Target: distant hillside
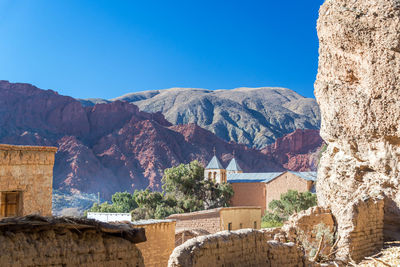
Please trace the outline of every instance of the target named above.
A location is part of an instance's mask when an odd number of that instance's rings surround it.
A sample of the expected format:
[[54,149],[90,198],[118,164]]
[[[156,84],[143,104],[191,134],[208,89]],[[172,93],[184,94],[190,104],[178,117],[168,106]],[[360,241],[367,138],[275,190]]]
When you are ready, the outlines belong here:
[[[211,90],[188,88],[178,88],[132,93],[113,99],[127,101],[136,105],[143,111],[150,112],[161,112],[169,122],[175,125],[194,123],[214,133],[225,141],[231,141],[257,148],[262,148],[272,143],[278,138],[292,132],[297,129],[319,129],[320,121],[319,107],[314,99],[304,97],[289,89],[260,87],[262,88],[240,88],[229,90]],[[84,105],[89,106],[106,100],[93,99],[86,100],[80,100]]]
[[[148,187],[159,190],[163,170],[181,163],[187,163],[195,159],[205,164],[212,158],[214,146],[225,167],[235,151],[237,160],[245,172],[283,171],[286,167],[295,170],[307,170],[315,168],[313,161],[309,159],[322,143],[317,130],[300,130],[270,146],[263,150],[259,150],[242,145],[226,142],[212,133],[194,124],[174,125],[167,121],[161,113],[141,112],[136,105],[125,102],[117,101],[85,107],[78,101],[68,96],[62,96],[51,90],[42,90],[29,84],[13,83],[0,80],[0,143],[26,145],[49,145],[58,147],[55,164],[53,186],[61,192],[80,193],[100,193],[100,197],[107,199],[116,191],[131,191]],[[80,202],[91,198],[81,197]],[[302,158],[295,158],[298,153]],[[62,204],[64,200],[56,200]]]

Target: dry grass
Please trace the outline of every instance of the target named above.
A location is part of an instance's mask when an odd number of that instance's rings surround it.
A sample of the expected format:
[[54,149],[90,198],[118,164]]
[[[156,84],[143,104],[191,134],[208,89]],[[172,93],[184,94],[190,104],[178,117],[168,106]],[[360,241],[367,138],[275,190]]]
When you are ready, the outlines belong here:
[[378,254],[371,257],[367,257],[360,263],[356,266],[365,267],[374,267],[372,266],[381,267],[393,267],[400,266],[400,242],[389,242],[385,243],[385,248],[379,253]]

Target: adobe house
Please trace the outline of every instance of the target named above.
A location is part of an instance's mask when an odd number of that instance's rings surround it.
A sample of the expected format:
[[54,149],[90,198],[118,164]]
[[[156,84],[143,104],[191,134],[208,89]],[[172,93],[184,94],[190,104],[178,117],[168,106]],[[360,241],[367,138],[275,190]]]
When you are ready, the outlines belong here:
[[260,229],[261,223],[261,208],[252,206],[244,206],[240,207],[230,207],[218,208],[188,213],[170,215],[167,219],[171,219],[176,220],[176,231],[196,229],[202,229],[212,234],[218,232],[226,230],[235,230],[247,228]]
[[53,170],[55,155],[57,147],[27,146],[20,146],[0,144],[0,218],[16,216],[22,216],[30,214],[36,214],[49,217],[52,213],[52,192]]
[[[227,179],[222,181],[230,183],[232,186],[234,191],[234,195],[231,201],[232,206],[260,206],[263,214],[268,207],[268,204],[274,199],[279,200],[282,193],[283,194],[290,190],[295,190],[299,192],[303,192],[310,191],[315,193],[316,172],[295,172],[291,171],[263,173],[244,173],[234,157],[225,170],[222,165],[215,155],[205,169],[204,178],[207,179],[213,179],[217,182],[221,182],[221,180],[217,177],[223,177],[223,174],[226,174]],[[217,179],[213,178],[215,173]]]

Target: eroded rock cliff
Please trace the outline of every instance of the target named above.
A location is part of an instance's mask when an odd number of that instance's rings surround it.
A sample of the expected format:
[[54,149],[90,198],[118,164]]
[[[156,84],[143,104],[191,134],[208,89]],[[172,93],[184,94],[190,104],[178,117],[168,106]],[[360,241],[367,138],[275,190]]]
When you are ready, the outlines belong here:
[[[400,227],[400,194],[399,189],[400,167],[400,91],[400,2],[392,0],[343,0],[339,1],[329,0],[321,6],[317,29],[320,41],[320,53],[318,74],[315,86],[315,94],[321,110],[321,137],[329,144],[322,158],[318,172],[317,192],[319,204],[330,208],[337,221],[340,239],[338,257],[360,259],[381,246],[383,241],[382,226],[386,237],[399,239]],[[382,211],[384,200],[385,212]]]

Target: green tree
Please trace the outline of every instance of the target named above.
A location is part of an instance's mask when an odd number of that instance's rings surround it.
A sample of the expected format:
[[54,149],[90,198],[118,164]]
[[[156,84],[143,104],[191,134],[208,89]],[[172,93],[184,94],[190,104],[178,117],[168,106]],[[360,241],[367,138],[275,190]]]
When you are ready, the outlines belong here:
[[98,203],[94,203],[92,207],[88,210],[85,212],[85,216],[88,212],[96,212],[117,213],[128,213],[132,211],[134,209],[138,207],[133,195],[127,192],[118,192],[113,195],[112,196],[112,203],[105,202],[99,205]]
[[218,184],[212,181],[204,179],[204,169],[198,161],[193,161],[188,164],[182,164],[165,170],[162,180],[162,192],[150,191],[149,189],[143,190],[137,190],[132,194],[127,192],[119,193],[115,193],[112,197],[112,205],[106,202],[99,205],[96,202],[89,211],[100,212],[131,212],[133,220],[146,219],[161,219],[175,213],[179,213],[190,212],[219,207],[223,207],[227,206],[234,193],[231,185],[226,183]]
[[193,161],[188,164],[181,164],[175,167],[171,168],[165,170],[162,180],[163,185],[162,187],[167,197],[168,196],[174,196],[177,201],[177,206],[185,212],[191,212],[201,210],[227,206],[234,193],[231,185],[226,183],[218,184],[210,180],[204,179],[204,167],[197,161]]
[[309,208],[317,205],[317,200],[316,195],[310,192],[304,192],[300,193],[294,190],[289,190],[288,192],[281,195],[279,200],[274,200],[270,202],[268,206],[271,211],[266,211],[263,217],[264,226],[278,226],[288,219],[289,216],[300,211],[305,210]]
[[216,184],[215,182],[204,179],[204,169],[198,161],[193,161],[188,164],[182,164],[165,170],[162,180],[162,186],[163,192],[152,192],[148,190],[135,191],[134,195],[138,208],[132,211],[132,215],[133,219],[145,219],[154,218],[158,219],[163,218],[175,213],[181,213],[190,212],[219,207],[228,206],[229,202],[233,195],[233,190],[230,184]]

